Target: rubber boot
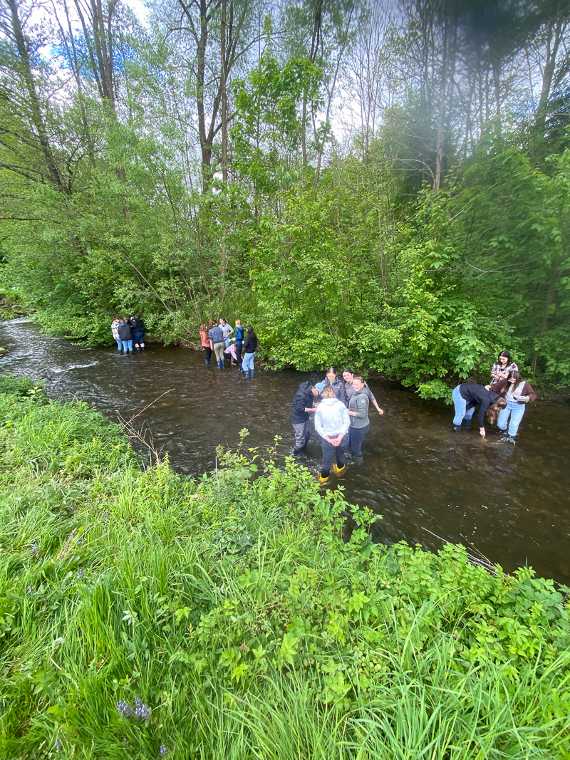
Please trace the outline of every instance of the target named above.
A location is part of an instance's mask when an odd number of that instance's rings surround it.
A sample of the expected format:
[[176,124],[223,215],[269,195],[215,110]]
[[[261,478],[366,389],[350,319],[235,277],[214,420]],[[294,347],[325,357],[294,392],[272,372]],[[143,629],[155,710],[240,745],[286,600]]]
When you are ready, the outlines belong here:
[[346,472],[346,465],[341,466],[343,467],[338,467],[338,465],[333,463],[332,468],[332,472],[335,474],[337,478],[341,478],[345,476]]
[[219,360],[217,364],[218,368],[221,370],[225,369],[224,368],[224,364],[222,360]]
[[318,481],[320,486],[324,486],[327,485],[330,481],[330,476],[326,476],[321,474],[319,474]]
[[249,379],[253,379],[254,375],[254,370],[248,370],[248,377]]

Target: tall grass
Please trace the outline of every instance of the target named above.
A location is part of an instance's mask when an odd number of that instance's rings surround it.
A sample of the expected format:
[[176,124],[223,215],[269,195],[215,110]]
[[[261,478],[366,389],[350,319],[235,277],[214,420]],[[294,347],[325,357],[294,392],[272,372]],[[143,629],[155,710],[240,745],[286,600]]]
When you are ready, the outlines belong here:
[[81,403],[55,405],[26,384],[0,381],[0,758],[255,758],[261,760],[409,758],[564,758],[570,755],[570,623],[566,591],[524,569],[512,576],[493,576],[470,564],[462,547],[445,547],[437,556],[402,544],[388,548],[369,543],[366,510],[354,510],[360,524],[348,544],[342,541],[342,514],[350,508],[338,493],[321,496],[307,471],[291,463],[284,470],[240,454],[227,454],[221,470],[194,480],[175,475],[165,462],[143,472],[120,430]]

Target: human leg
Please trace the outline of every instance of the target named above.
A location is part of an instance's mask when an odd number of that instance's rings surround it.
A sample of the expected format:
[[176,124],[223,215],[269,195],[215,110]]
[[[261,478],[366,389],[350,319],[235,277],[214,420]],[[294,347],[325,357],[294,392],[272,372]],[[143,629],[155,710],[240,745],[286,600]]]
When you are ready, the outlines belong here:
[[224,365],[224,351],[225,349],[224,342],[218,342],[214,344],[214,351],[218,368],[223,369]]
[[511,411],[507,402],[507,406],[502,409],[499,413],[497,420],[497,428],[502,432],[506,432],[508,424],[511,412]]
[[454,388],[452,394],[452,398],[454,406],[455,412],[453,420],[453,426],[458,427],[460,426],[466,414],[466,400],[461,396],[460,389],[459,385]]
[[511,412],[508,428],[508,434],[512,439],[516,438],[520,424],[524,415],[526,407],[524,404],[514,402],[512,407]]
[[121,340],[121,346],[122,352],[126,354],[128,351],[128,345],[129,341],[125,340]]
[[321,484],[325,484],[329,478],[332,465],[336,458],[336,447],[333,446],[327,441],[324,438],[320,437],[321,448],[322,452],[322,459],[320,467],[320,479]]
[[292,423],[294,440],[294,444],[293,455],[297,456],[301,454],[305,447],[307,442],[306,433],[306,422],[302,422],[300,423]]
[[364,441],[369,429],[369,425],[362,428],[356,428],[352,427],[350,430],[350,450],[353,457],[358,458],[363,456],[363,447]]
[[120,338],[116,338],[115,341],[116,341],[117,349],[120,353],[122,350],[122,342]]

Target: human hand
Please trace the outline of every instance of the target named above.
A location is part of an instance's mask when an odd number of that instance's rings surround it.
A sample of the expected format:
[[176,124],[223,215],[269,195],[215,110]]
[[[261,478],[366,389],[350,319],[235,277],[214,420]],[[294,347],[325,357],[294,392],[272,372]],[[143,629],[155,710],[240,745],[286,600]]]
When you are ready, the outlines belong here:
[[384,414],[384,410],[382,408],[378,408],[377,411],[380,416],[383,416]]
[[485,438],[486,436],[486,432],[484,427],[482,427],[479,429],[479,433],[482,438]]

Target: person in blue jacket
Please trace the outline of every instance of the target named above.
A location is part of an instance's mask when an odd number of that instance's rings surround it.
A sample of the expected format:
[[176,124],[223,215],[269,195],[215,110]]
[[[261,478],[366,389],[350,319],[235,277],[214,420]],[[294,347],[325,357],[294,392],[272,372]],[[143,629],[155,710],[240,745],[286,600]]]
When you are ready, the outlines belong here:
[[237,357],[237,362],[238,366],[241,366],[242,358],[242,352],[244,337],[244,329],[239,319],[236,319],[235,324],[235,328],[234,332],[236,353]]

